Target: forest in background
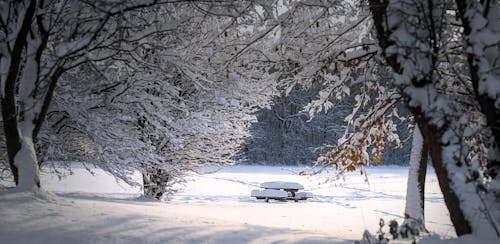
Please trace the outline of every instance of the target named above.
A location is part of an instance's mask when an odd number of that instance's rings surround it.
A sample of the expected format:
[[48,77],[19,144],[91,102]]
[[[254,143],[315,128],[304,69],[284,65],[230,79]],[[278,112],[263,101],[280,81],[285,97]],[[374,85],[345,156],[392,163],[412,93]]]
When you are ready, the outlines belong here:
[[[350,113],[355,102],[352,96],[345,98],[332,109],[318,113],[311,118],[303,108],[317,98],[320,87],[314,87],[306,90],[299,87],[293,89],[288,95],[282,94],[273,98],[271,105],[256,112],[257,121],[251,124],[249,137],[244,143],[240,152],[236,157],[239,162],[249,164],[290,165],[314,165],[319,156],[323,154],[341,138],[347,128],[344,119]],[[401,140],[400,145],[394,144],[387,147],[381,157],[381,164],[386,165],[408,165],[410,160],[411,140],[411,129],[406,121],[396,121],[397,130]],[[407,117],[409,112],[403,107],[399,106],[400,113]]]

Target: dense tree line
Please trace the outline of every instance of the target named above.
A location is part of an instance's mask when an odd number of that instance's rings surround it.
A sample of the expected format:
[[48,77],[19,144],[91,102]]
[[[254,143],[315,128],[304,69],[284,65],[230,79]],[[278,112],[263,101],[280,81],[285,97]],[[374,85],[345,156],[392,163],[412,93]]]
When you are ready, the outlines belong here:
[[[344,98],[332,109],[317,113],[311,118],[304,107],[315,99],[320,91],[320,87],[315,87],[305,90],[299,87],[292,90],[288,96],[284,94],[274,97],[269,108],[264,108],[256,113],[257,121],[250,127],[250,135],[240,153],[240,162],[254,164],[287,165],[313,165],[319,156],[327,152],[345,132],[345,123],[344,119],[351,111],[354,104],[353,96]],[[398,127],[398,133],[402,139],[400,145],[393,145],[387,148],[382,155],[381,162],[385,165],[407,165],[409,160],[411,141],[407,121],[397,121]],[[404,108],[399,108],[404,112]]]

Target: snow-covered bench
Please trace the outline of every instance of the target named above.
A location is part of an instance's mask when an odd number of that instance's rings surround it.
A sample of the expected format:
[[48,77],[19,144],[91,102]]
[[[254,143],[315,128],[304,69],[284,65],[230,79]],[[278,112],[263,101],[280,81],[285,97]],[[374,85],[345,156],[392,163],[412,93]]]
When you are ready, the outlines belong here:
[[253,190],[251,193],[251,197],[255,197],[258,199],[265,199],[268,203],[269,199],[280,200],[293,200],[297,202],[299,200],[305,200],[309,198],[312,198],[312,194],[308,192],[297,192],[305,188],[301,184],[293,182],[273,181],[271,182],[265,182],[260,184],[260,187],[264,189],[260,190]]

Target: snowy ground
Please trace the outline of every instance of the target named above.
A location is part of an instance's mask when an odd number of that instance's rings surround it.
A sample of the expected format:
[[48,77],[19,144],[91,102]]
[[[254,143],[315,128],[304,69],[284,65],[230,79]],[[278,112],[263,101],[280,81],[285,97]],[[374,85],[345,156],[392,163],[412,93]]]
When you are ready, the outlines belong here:
[[[368,169],[370,182],[369,186],[357,173],[349,174],[345,180],[327,184],[318,184],[325,180],[318,176],[309,178],[293,174],[303,169],[263,166],[236,166],[222,169],[214,174],[193,175],[183,191],[172,197],[171,201],[158,203],[137,198],[141,189],[130,187],[97,170],[94,178],[80,168],[75,168],[75,174],[59,182],[57,177],[44,174],[42,183],[48,191],[56,192],[58,196],[48,195],[45,199],[35,198],[29,194],[0,193],[0,235],[2,243],[55,243],[254,243],[288,242],[311,243],[349,243],[360,238],[364,229],[375,232],[380,218],[402,220],[406,189],[407,168],[391,166]],[[433,170],[429,170],[426,186],[426,224],[428,229],[444,238],[455,237]],[[296,203],[273,201],[268,203],[250,197],[250,191],[265,181],[294,181],[303,184],[306,190],[313,193],[315,198]]]

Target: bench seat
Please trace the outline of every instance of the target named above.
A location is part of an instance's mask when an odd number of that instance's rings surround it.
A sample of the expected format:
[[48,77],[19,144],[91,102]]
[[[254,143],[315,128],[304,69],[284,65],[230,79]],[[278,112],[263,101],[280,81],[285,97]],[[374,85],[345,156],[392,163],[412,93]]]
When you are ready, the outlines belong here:
[[293,200],[297,202],[299,200],[306,200],[313,197],[312,193],[308,192],[298,192],[293,196],[291,192],[287,192],[282,190],[268,189],[256,189],[251,191],[251,197],[255,197],[257,199],[265,199],[267,203],[270,199],[284,201],[289,200]]
[[259,198],[262,199],[266,198],[273,199],[284,199],[288,198],[288,193],[284,191],[272,189],[256,189],[251,191],[251,197],[256,197],[258,200]]

